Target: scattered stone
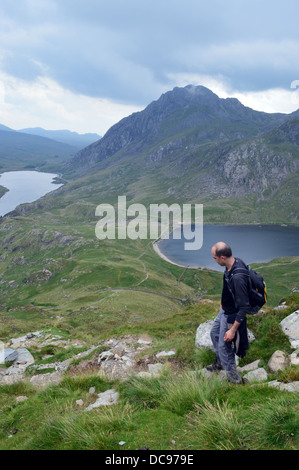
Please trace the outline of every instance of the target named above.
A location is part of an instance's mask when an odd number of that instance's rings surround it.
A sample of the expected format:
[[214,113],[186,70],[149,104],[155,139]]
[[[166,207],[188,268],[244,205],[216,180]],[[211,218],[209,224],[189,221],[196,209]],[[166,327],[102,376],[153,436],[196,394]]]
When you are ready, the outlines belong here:
[[275,380],[271,382],[268,382],[268,386],[276,388],[282,391],[297,392],[299,392],[299,381],[288,383],[283,383]]
[[288,356],[285,352],[279,350],[274,352],[270,359],[268,363],[269,370],[274,373],[280,370],[282,370],[286,368],[290,364],[290,360]]
[[102,361],[104,361],[108,359],[112,359],[114,356],[114,354],[110,351],[106,351],[102,352],[99,356],[98,361],[99,364]]
[[31,383],[38,388],[44,388],[50,385],[56,385],[60,383],[62,381],[63,377],[61,373],[57,372],[53,372],[53,373],[42,374],[31,377],[30,382]]
[[243,377],[244,381],[249,383],[260,382],[266,381],[268,377],[266,370],[263,368],[258,368],[260,369],[253,370],[249,372],[245,375]]
[[141,335],[137,342],[137,343],[143,345],[148,345],[152,344],[152,341],[150,337],[146,335]]
[[289,338],[292,347],[295,349],[299,348],[299,309],[291,314],[287,317],[283,319],[280,323],[282,330]]
[[27,396],[19,396],[17,397],[16,398],[16,402],[18,403],[23,402],[29,399],[28,398]]
[[286,305],[286,302],[284,302],[273,309],[276,311],[280,311],[288,308],[288,305]]
[[156,354],[157,359],[158,358],[163,357],[173,356],[177,353],[176,352],[172,350],[170,351],[163,351],[159,353]]
[[165,366],[161,363],[157,363],[155,364],[149,364],[148,366],[148,370],[151,375],[155,376],[159,376],[161,373],[164,367]]
[[83,406],[84,404],[83,400],[81,399],[79,400],[77,400],[76,403],[77,406]]
[[91,394],[94,394],[95,392],[95,387],[91,387],[89,390],[90,395]]
[[257,360],[253,362],[242,367],[238,367],[238,371],[241,372],[246,372],[258,369],[260,362],[260,360]]
[[299,365],[299,349],[298,349],[290,355],[290,361],[291,365]]
[[98,393],[98,398],[95,403],[92,404],[88,406],[85,410],[85,411],[89,411],[95,408],[97,408],[101,406],[109,406],[117,403],[119,397],[119,393],[114,389],[111,389],[99,394]]

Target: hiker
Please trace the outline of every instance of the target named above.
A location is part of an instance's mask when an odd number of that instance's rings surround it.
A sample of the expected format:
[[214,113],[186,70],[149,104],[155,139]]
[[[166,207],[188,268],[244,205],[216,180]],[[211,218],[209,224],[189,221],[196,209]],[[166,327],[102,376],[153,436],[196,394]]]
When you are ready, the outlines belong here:
[[235,354],[240,357],[244,357],[248,348],[248,343],[246,315],[250,310],[249,296],[248,291],[248,277],[244,274],[240,273],[234,276],[234,271],[238,268],[246,268],[245,264],[241,259],[233,257],[231,248],[225,242],[218,242],[213,246],[211,251],[214,259],[219,265],[225,267],[220,311],[214,322],[211,332],[211,337],[216,356],[215,362],[211,365],[206,367],[208,371],[218,371],[224,369],[230,382],[238,384],[242,383],[236,367]]

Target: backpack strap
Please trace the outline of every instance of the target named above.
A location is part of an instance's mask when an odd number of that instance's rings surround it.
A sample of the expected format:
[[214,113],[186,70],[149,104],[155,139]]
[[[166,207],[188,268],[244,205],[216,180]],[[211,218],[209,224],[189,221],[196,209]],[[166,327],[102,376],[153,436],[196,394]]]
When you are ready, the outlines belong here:
[[239,308],[237,303],[230,283],[232,279],[235,275],[241,274],[245,275],[244,274],[248,276],[249,284],[249,289],[251,286],[251,282],[249,272],[249,268],[248,266],[245,268],[235,268],[233,272],[228,274],[224,273],[224,279],[226,280],[227,286],[229,291],[232,296],[234,302],[237,309]]

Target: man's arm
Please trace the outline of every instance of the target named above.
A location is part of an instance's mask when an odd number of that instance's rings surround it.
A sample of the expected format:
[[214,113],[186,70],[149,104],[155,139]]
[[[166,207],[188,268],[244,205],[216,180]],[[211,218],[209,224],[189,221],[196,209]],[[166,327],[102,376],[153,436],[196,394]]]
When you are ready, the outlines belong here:
[[233,277],[233,289],[235,294],[235,298],[238,308],[238,312],[237,312],[235,321],[230,329],[226,332],[224,337],[224,341],[228,341],[228,342],[233,340],[239,327],[246,317],[246,313],[250,310],[250,306],[248,294],[248,280],[246,275],[238,274]]
[[224,337],[224,341],[228,341],[229,342],[233,340],[238,329],[241,323],[235,321],[231,329],[227,330]]

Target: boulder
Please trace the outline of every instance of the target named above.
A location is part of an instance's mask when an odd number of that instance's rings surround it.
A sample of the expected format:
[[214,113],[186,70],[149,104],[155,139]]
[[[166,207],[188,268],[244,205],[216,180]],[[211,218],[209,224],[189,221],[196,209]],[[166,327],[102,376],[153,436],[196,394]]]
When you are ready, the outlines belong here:
[[238,367],[238,371],[241,372],[247,372],[258,369],[259,367],[260,360],[259,359],[255,361],[242,367]]
[[29,365],[34,363],[35,362],[33,357],[31,353],[25,348],[21,348],[17,350],[17,357],[16,362],[20,364],[26,364],[26,366],[30,366]]
[[[203,323],[197,328],[195,342],[195,346],[199,348],[205,348],[212,349],[213,351],[213,346],[210,335],[211,330],[214,323],[214,320],[207,320],[207,321]],[[247,329],[248,339],[249,343],[251,343],[256,339],[251,331]]]
[[273,354],[268,362],[268,365],[270,372],[274,373],[280,370],[282,370],[286,368],[290,363],[290,359],[286,353],[282,351],[276,350]]
[[293,352],[290,356],[290,361],[291,365],[299,365],[299,349],[297,349],[297,350]]
[[200,324],[196,332],[195,346],[199,348],[205,348],[212,349],[213,351],[213,346],[210,335],[211,330],[214,323],[214,321],[213,320],[209,320],[204,323]]
[[289,338],[292,347],[295,349],[299,348],[299,310],[297,310],[281,321],[280,324],[282,330]]
[[4,364],[6,362],[13,362],[17,359],[18,355],[18,352],[15,350],[10,348],[6,348],[2,350],[0,356],[0,363]]
[[248,381],[249,383],[260,382],[266,381],[268,376],[266,370],[263,368],[258,368],[260,369],[256,369],[249,372],[245,375],[244,374],[243,378],[246,383]]

